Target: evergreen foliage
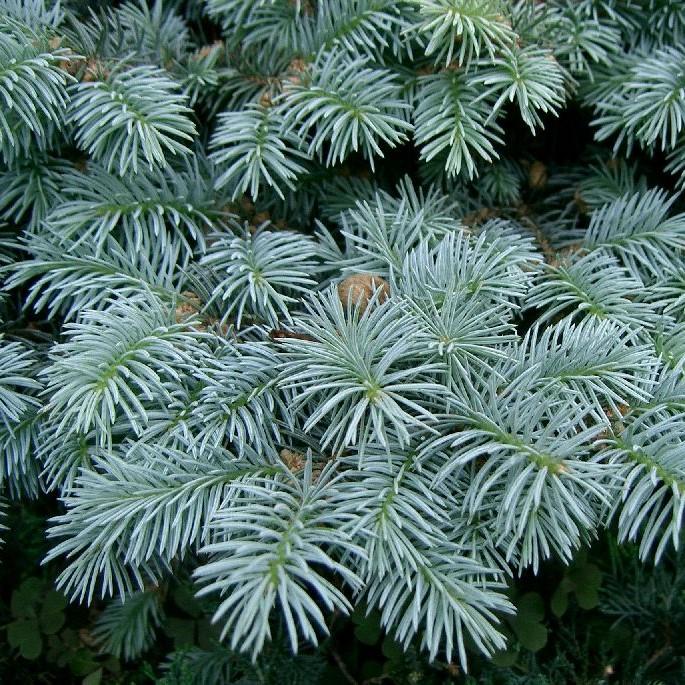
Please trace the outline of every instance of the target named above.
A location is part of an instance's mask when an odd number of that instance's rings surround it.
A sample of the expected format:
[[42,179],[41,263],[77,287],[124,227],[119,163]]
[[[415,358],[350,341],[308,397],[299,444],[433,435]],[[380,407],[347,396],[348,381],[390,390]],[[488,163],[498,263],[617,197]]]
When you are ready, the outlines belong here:
[[[49,521],[47,563],[58,570],[56,588],[86,605],[111,598],[92,635],[107,652],[129,660],[148,650],[164,620],[160,591],[188,571],[219,628],[219,642],[171,655],[163,682],[232,682],[283,640],[294,653],[319,643],[340,615],[375,614],[384,632],[404,649],[468,667],[475,655],[501,654],[519,606],[507,589],[514,577],[556,561],[568,564],[607,527],[622,542],[636,542],[641,560],[658,562],[681,547],[685,508],[685,214],[675,188],[685,185],[685,14],[680,3],[657,0],[515,0],[225,0],[98,3],[0,0],[0,298],[0,496],[13,500],[55,493],[60,509]],[[542,163],[529,153],[550,127],[561,138],[580,107],[596,144],[574,163]],[[617,599],[609,610],[629,614]]]

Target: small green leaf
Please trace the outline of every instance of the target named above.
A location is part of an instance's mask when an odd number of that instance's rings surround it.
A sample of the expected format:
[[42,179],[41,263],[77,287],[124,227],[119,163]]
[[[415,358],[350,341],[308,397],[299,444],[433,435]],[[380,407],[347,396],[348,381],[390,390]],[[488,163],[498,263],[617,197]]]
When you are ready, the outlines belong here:
[[524,595],[516,602],[517,610],[517,616],[520,621],[531,622],[541,621],[544,617],[544,603],[540,594],[533,592],[529,592]]
[[550,605],[551,609],[555,616],[562,617],[566,611],[569,603],[568,592],[563,589],[561,584],[552,595]]
[[390,661],[398,661],[402,659],[404,652],[401,645],[394,640],[391,636],[386,636],[382,643],[382,654]]
[[491,659],[494,664],[499,667],[506,668],[511,667],[516,661],[518,656],[517,652],[513,649],[508,649],[497,652],[492,655]]
[[574,584],[568,576],[569,575],[564,575],[560,583],[559,588],[567,593],[574,591]]
[[569,571],[569,577],[576,588],[581,587],[589,587],[596,590],[600,587],[602,579],[602,572],[597,566],[591,563],[587,563],[582,566],[575,567]]
[[7,625],[7,636],[10,646],[14,648],[19,648],[23,641],[32,633],[37,632],[38,627],[36,621],[32,619],[20,619]]
[[99,663],[95,659],[93,652],[85,648],[82,648],[71,655],[69,662],[70,669],[74,675],[85,677],[94,671],[99,667]]
[[516,601],[517,613],[515,617],[509,621],[521,645],[531,651],[538,651],[547,643],[547,629],[541,622],[545,616],[544,602],[540,594],[533,592],[528,592]]
[[102,668],[98,668],[98,669],[87,675],[82,681],[82,685],[100,685],[102,678],[103,673]]
[[13,616],[17,618],[26,618],[35,616],[35,612],[43,590],[43,584],[40,579],[31,577],[26,580],[12,593],[11,602],[11,611]]
[[43,600],[41,611],[47,613],[52,612],[56,613],[62,611],[67,607],[68,601],[66,597],[62,593],[52,590],[50,590],[45,596]]
[[586,563],[581,566],[577,566],[569,571],[569,577],[573,584],[574,590],[580,607],[586,610],[594,608],[599,604],[599,590],[602,580],[602,572],[597,566],[591,563]]
[[45,612],[44,607],[41,611],[39,619],[42,632],[47,635],[52,635],[58,632],[64,625],[66,618],[63,611],[51,611]]
[[580,587],[576,589],[576,595],[579,606],[586,611],[594,608],[599,605],[599,593],[595,588],[587,587]]
[[42,642],[37,621],[34,619],[20,619],[9,624],[7,628],[8,641],[11,646],[18,649],[21,655],[25,658],[30,660],[35,659],[39,656],[42,650]]
[[528,622],[524,621],[516,626],[516,631],[520,644],[525,648],[531,651],[535,652],[544,647],[547,642],[547,636],[548,632],[545,626],[538,622]]

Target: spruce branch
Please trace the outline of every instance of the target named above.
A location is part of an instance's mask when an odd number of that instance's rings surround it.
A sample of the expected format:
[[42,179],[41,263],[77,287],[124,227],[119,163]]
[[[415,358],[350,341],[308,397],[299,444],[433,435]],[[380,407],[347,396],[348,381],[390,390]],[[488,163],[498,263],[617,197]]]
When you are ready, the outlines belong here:
[[407,134],[412,128],[405,115],[409,106],[402,98],[397,80],[390,70],[369,66],[361,57],[353,59],[342,53],[331,51],[320,53],[300,84],[288,84],[282,100],[285,126],[302,140],[308,140],[308,153],[321,155],[326,144],[325,165],[340,163],[351,151],[361,151],[373,169],[375,157],[383,157],[382,142],[393,148],[408,138]]
[[57,579],[58,586],[75,599],[91,601],[99,586],[102,596],[117,594],[121,596],[145,589],[147,582],[158,583],[171,569],[172,561],[198,549],[208,534],[205,527],[215,510],[223,505],[231,482],[274,470],[268,466],[238,460],[219,450],[203,460],[193,459],[182,451],[139,444],[117,447],[116,452],[105,452],[95,456],[92,469],[82,471],[75,481],[75,487],[63,495],[66,512],[52,519],[47,536],[58,541],[46,557],[46,561],[64,556],[68,563]]
[[210,560],[196,570],[195,577],[204,584],[199,594],[219,593],[220,601],[213,620],[223,622],[222,636],[230,635],[230,646],[257,655],[271,633],[269,619],[274,608],[278,606],[282,615],[291,649],[296,653],[300,637],[317,645],[317,631],[327,632],[323,610],[350,613],[351,604],[338,586],[326,577],[331,573],[354,591],[361,587],[361,579],[349,568],[335,559],[338,554],[361,555],[362,551],[341,528],[349,516],[342,507],[332,508],[329,499],[335,496],[336,480],[331,469],[325,470],[314,483],[309,459],[302,479],[287,471],[281,476],[238,485],[234,490],[232,507],[218,510],[209,523],[213,541],[203,547],[202,552],[211,555]]
[[298,149],[299,141],[294,135],[283,132],[283,117],[276,109],[265,107],[251,107],[238,112],[225,112],[219,115],[217,128],[210,142],[211,157],[221,172],[215,181],[215,188],[220,189],[228,185],[232,190],[232,200],[248,191],[253,200],[258,197],[260,186],[265,184],[273,188],[282,199],[283,195],[280,184],[291,189],[295,188],[294,180],[306,170],[300,161],[307,156]]
[[447,154],[443,165],[449,177],[457,176],[464,167],[470,179],[476,174],[476,160],[481,159],[490,162],[499,157],[493,145],[503,142],[499,135],[503,130],[495,123],[490,121],[492,102],[479,99],[480,92],[461,70],[448,69],[439,73],[420,77],[416,93],[413,117],[415,126],[415,140],[421,151],[421,158],[428,162],[438,155]]
[[104,81],[83,82],[72,86],[68,120],[76,126],[76,142],[95,159],[101,162],[106,170],[122,176],[146,167],[152,171],[169,167],[168,155],[186,156],[190,151],[188,144],[196,134],[196,127],[187,114],[191,111],[186,104],[187,98],[179,92],[180,85],[167,76],[163,70],[150,66],[134,66],[127,70],[121,69],[112,71]]

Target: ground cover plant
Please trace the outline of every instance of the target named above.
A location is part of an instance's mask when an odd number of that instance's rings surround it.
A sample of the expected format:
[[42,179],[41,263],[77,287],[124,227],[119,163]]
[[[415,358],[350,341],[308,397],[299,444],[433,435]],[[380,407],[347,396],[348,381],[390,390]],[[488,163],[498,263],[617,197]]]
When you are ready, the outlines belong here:
[[[80,2],[0,0],[0,478],[5,546],[3,597],[6,678],[30,679],[16,663],[43,661],[41,679],[73,677],[76,682],[508,682],[678,682],[683,673],[681,530],[685,505],[685,216],[679,190],[685,181],[685,7],[677,0],[248,0]],[[626,652],[620,638],[640,641]]]

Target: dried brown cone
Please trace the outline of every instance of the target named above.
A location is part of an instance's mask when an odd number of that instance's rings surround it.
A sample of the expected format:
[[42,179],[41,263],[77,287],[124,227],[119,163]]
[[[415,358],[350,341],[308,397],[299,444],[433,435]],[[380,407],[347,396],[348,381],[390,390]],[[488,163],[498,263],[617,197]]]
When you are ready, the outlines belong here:
[[348,277],[338,284],[338,295],[341,302],[344,307],[351,306],[358,306],[360,314],[365,311],[369,303],[375,295],[377,303],[383,303],[390,296],[390,289],[388,284],[384,279],[379,276],[371,274],[355,274]]

